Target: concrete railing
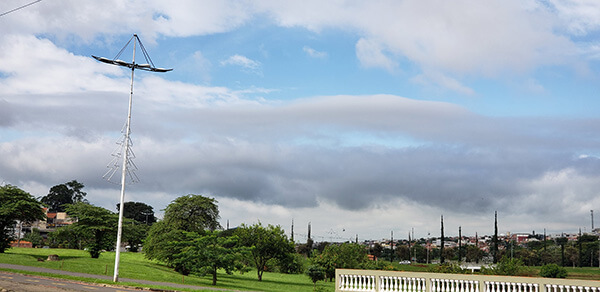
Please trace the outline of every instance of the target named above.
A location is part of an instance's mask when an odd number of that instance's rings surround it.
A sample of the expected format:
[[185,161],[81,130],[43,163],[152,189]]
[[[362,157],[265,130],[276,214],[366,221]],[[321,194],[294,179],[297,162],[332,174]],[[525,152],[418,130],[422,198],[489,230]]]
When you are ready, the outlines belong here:
[[600,292],[600,281],[572,280],[563,279],[495,276],[464,274],[423,273],[364,270],[336,269],[336,292],[347,291],[402,292]]

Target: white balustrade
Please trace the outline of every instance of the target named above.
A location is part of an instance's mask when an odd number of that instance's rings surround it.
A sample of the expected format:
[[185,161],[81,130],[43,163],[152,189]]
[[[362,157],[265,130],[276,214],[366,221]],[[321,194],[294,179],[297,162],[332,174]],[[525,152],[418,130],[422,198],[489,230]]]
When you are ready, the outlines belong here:
[[442,274],[361,270],[353,270],[337,269],[336,274],[336,291],[393,292],[600,292],[600,281],[571,280],[559,279],[514,277],[465,274]]

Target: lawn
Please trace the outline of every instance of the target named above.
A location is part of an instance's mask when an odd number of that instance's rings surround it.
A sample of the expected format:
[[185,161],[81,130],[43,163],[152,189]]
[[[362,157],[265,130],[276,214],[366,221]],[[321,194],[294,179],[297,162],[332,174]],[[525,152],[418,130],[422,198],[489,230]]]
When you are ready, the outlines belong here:
[[[313,285],[307,275],[294,275],[264,272],[262,283],[258,281],[255,270],[244,274],[235,273],[231,276],[223,272],[219,273],[217,286],[211,286],[211,276],[200,277],[192,275],[184,277],[180,274],[161,264],[145,259],[141,253],[121,253],[119,275],[121,279],[125,278],[176,283],[183,283],[189,285],[251,291],[313,291]],[[114,252],[103,252],[98,259],[92,259],[86,251],[67,249],[43,249],[21,248],[11,248],[0,254],[0,262],[4,263],[39,267],[83,273],[112,276],[114,267]],[[322,282],[316,284],[322,291],[334,291],[334,283]],[[38,258],[46,259],[51,254],[58,254],[61,261],[38,261]],[[89,282],[112,283],[110,282],[93,279]]]

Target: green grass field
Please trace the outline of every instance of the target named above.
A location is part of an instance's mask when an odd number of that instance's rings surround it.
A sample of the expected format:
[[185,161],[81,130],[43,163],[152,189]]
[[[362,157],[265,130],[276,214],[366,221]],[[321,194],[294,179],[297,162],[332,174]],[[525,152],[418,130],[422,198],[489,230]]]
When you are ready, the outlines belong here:
[[[259,283],[255,270],[244,274],[235,273],[229,276],[225,272],[219,273],[217,286],[211,286],[211,276],[200,277],[192,275],[184,277],[180,274],[161,264],[147,260],[141,253],[121,253],[119,275],[120,279],[126,278],[175,283],[217,288],[250,291],[313,291],[313,284],[305,274],[294,275],[264,272],[263,280]],[[103,252],[98,259],[92,259],[87,252],[79,250],[63,249],[43,249],[21,248],[11,248],[0,254],[0,263],[41,267],[74,272],[112,276],[114,267],[114,252]],[[334,291],[334,283],[319,281],[316,286],[322,291]],[[58,254],[61,261],[38,261],[38,258],[46,259],[51,254]],[[105,281],[92,279],[86,281],[98,283],[112,283],[112,281]],[[131,283],[122,283],[131,286],[145,286]],[[73,279],[73,277],[57,276],[57,277]],[[156,286],[151,288],[169,288]]]
[[[0,253],[0,263],[14,264],[39,267],[83,273],[112,276],[114,265],[114,252],[109,252],[102,253],[99,259],[92,259],[87,252],[81,250],[63,249],[47,249],[11,248],[4,253]],[[231,275],[221,272],[218,276],[217,288],[248,291],[313,291],[313,284],[305,274],[295,275],[264,272],[263,281],[258,282],[255,270],[244,274],[235,273]],[[212,287],[210,276],[201,277],[192,275],[183,277],[182,275],[159,263],[147,260],[141,253],[121,253],[120,280],[125,278],[174,283],[208,287]],[[600,268],[595,267],[577,268],[566,267],[571,279],[600,280]],[[398,270],[416,272],[427,272],[430,265],[399,265],[394,262],[393,266]],[[58,276],[40,273],[22,272],[24,273],[35,274],[100,283],[113,284],[108,280],[84,279],[67,276]],[[316,284],[319,291],[334,291],[334,283],[320,281]],[[132,283],[120,283],[129,286],[134,286],[167,289],[174,289],[167,286],[149,286]],[[46,259],[51,254],[58,254],[61,261],[49,261],[39,262],[38,258]],[[538,274],[540,267],[531,267]],[[179,288],[175,290],[186,290]]]

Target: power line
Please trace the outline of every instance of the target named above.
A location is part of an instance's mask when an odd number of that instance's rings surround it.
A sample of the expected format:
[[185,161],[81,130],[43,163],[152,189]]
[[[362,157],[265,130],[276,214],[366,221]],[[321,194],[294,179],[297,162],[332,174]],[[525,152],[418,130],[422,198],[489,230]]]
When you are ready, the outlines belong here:
[[16,8],[0,14],[0,17],[4,16],[11,13],[27,7],[42,1],[43,0],[37,0],[32,2],[31,2],[22,6]]

